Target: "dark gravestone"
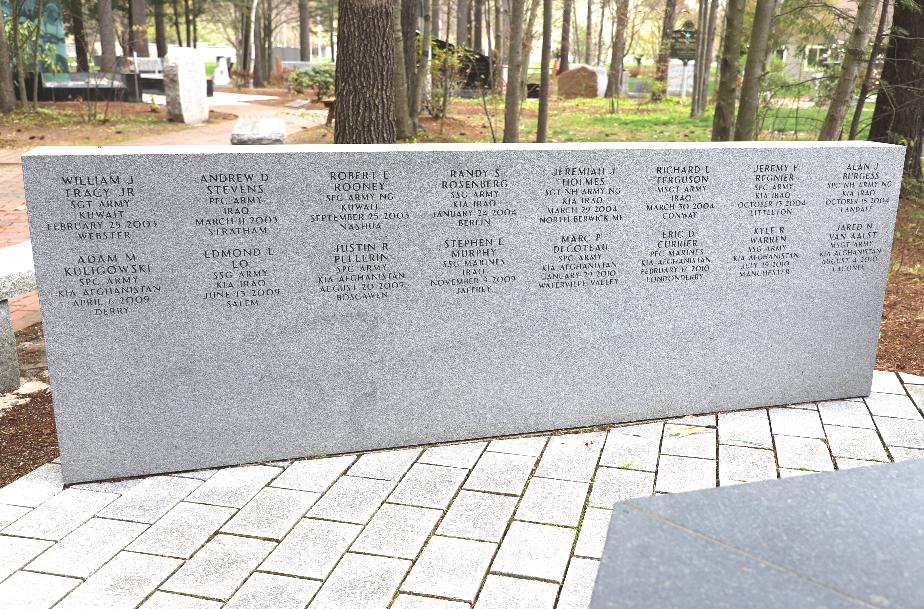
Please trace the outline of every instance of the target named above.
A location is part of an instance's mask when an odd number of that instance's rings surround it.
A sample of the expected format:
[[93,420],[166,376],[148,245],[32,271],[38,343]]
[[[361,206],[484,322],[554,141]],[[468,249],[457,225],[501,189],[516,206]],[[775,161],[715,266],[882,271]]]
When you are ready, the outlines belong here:
[[905,608],[924,606],[919,560],[924,549],[924,460],[885,465],[687,493],[649,497],[616,504],[592,598],[591,609],[725,609],[780,608],[792,609]]
[[557,90],[559,97],[566,99],[600,97],[605,86],[605,73],[594,68],[586,66],[578,66],[558,75]]

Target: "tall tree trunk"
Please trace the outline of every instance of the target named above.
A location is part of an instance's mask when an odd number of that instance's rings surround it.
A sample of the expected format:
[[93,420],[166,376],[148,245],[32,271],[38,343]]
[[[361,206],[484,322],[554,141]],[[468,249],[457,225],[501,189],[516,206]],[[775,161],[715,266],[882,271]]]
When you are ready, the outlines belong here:
[[720,65],[720,76],[717,88],[716,103],[714,114],[711,141],[728,141],[732,139],[734,129],[738,68],[738,62],[740,55],[745,7],[745,0],[728,0],[724,25],[724,32]]
[[441,6],[439,0],[434,0],[431,10],[431,35],[437,39],[439,39],[441,35]]
[[693,74],[693,84],[691,100],[691,117],[697,117],[703,115],[700,107],[700,103],[703,67],[705,63],[706,50],[705,37],[708,21],[709,0],[699,0],[698,4],[697,25],[697,40],[696,53]]
[[543,23],[541,56],[539,103],[536,142],[542,143],[547,141],[549,107],[551,83],[551,47],[553,12],[553,5],[552,0],[543,0]]
[[869,95],[871,84],[874,65],[882,49],[882,44],[885,27],[891,2],[890,0],[883,0],[879,21],[872,48],[867,63],[864,77],[861,86],[857,103],[854,110],[849,131],[848,139],[852,140],[856,139],[863,110]]
[[924,135],[924,66],[924,0],[907,0],[895,2],[892,25],[869,135],[869,140],[901,144],[908,147],[905,159],[905,175],[914,179],[922,179],[922,142]]
[[21,39],[21,31],[19,26],[20,20],[20,13],[22,6],[22,2],[12,2],[11,11],[11,29],[13,48],[16,66],[16,78],[17,90],[20,106],[26,108],[28,101],[28,96],[25,79],[25,65],[23,60],[22,47],[27,42]]
[[[503,48],[504,52],[503,56],[505,61],[509,64],[510,60],[510,51],[511,47],[510,42],[512,10],[512,0],[504,0],[503,5],[504,26],[501,31],[503,36]],[[524,1],[524,16],[525,14],[526,6]]]
[[709,93],[709,84],[711,77],[711,65],[715,59],[714,50],[714,45],[719,7],[719,0],[711,0],[706,35],[706,42],[705,64],[703,67],[703,81],[702,86],[701,109],[700,115],[704,114],[708,103]]
[[[449,59],[450,55],[448,45],[444,50],[441,65],[441,83],[440,107],[437,113],[440,118],[440,133],[444,132],[443,131],[444,120],[447,113],[450,94],[451,77],[449,65]],[[446,10],[445,39],[447,46],[451,34],[452,16],[452,12],[453,4],[452,0],[447,0]]]
[[336,80],[336,102],[335,143],[391,143],[395,142],[394,57],[395,49],[391,16],[390,0],[340,0]]
[[503,139],[504,143],[514,143],[519,141],[519,119],[521,87],[517,83],[516,77],[521,71],[525,0],[513,0],[510,22],[510,38],[508,72],[508,81],[505,98],[505,121]]
[[600,12],[598,32],[596,46],[596,53],[594,65],[600,65],[602,60],[603,44],[603,34],[606,10],[608,0],[600,0]]
[[263,19],[262,49],[263,55],[264,79],[264,83],[268,83],[275,69],[272,50],[273,44],[272,31],[272,24],[273,4],[272,0],[263,0],[263,9],[262,13]]
[[259,0],[252,0],[250,8],[249,18],[247,23],[248,29],[247,35],[245,39],[245,70],[250,72],[250,84],[253,86],[257,77],[258,66],[257,68],[259,52],[258,29],[256,25]]
[[519,79],[521,90],[521,101],[527,97],[527,87],[529,63],[529,59],[531,55],[534,36],[535,24],[538,13],[538,8],[543,0],[530,0],[529,14],[526,27],[524,31],[522,46],[520,75]]
[[[335,0],[328,0],[328,19],[329,17],[328,29],[330,44],[330,51],[331,61],[335,62],[339,52],[336,48],[335,41],[335,19],[334,15],[335,5]],[[339,39],[339,35],[338,33],[337,39]]]
[[487,46],[483,46],[483,51],[489,59],[493,57],[493,38],[491,21],[492,9],[490,0],[484,0],[483,16],[484,28],[484,40]]
[[[184,15],[185,31],[187,46],[194,46],[193,42],[192,27],[192,17],[191,13],[190,0],[184,0]],[[254,25],[252,18],[251,28],[253,29]],[[252,11],[252,16],[254,15]]]
[[12,60],[5,30],[5,18],[1,5],[0,7],[0,112],[7,113],[14,111],[16,106],[15,92],[13,86],[13,79]]
[[98,3],[99,36],[101,48],[100,70],[105,73],[113,73],[116,69],[115,42],[114,22],[112,8],[112,0],[99,0]]
[[592,24],[592,10],[593,0],[587,0],[587,10],[586,19],[584,59],[584,63],[589,65],[591,62],[593,33]]
[[404,2],[400,0],[391,0],[392,4],[391,19],[391,27],[394,44],[393,84],[394,88],[394,120],[397,139],[402,140],[408,139],[413,136],[409,114],[409,106],[404,43],[402,29],[402,11]]
[[700,0],[700,11],[697,38],[697,54],[694,73],[694,93],[691,108],[691,117],[699,117],[704,115],[708,100],[708,87],[713,56],[713,42],[715,31],[718,7],[718,0]]
[[[178,0],[172,0],[173,23],[177,40],[178,46],[184,46],[182,33],[180,23],[180,12],[178,2]],[[246,38],[249,28],[245,23],[243,38]],[[249,47],[246,43],[244,46],[245,51]],[[245,60],[247,56],[246,51],[244,54]]]
[[420,110],[425,104],[431,57],[432,37],[432,14],[439,10],[439,0],[424,0],[423,9],[423,28],[420,39],[420,51],[415,78],[415,89],[411,104],[411,118],[413,126],[416,132]]
[[132,24],[130,38],[130,43],[131,51],[141,57],[149,57],[147,30],[147,0],[130,0],[131,20]]
[[562,25],[559,64],[558,69],[558,74],[568,70],[570,66],[569,64],[570,46],[571,41],[570,30],[574,0],[564,0],[563,5]]
[[666,0],[661,32],[660,41],[656,62],[655,82],[652,91],[652,99],[656,101],[661,100],[666,93],[668,67],[670,59],[670,49],[674,27],[677,0]]
[[37,112],[38,102],[38,95],[40,75],[42,68],[39,51],[41,38],[44,22],[44,11],[45,9],[44,0],[37,0],[36,12],[35,33],[33,41],[32,70],[33,74],[32,89],[32,110]]
[[262,14],[265,9],[258,5],[258,11],[255,15],[253,28],[254,32],[253,43],[254,47],[253,56],[253,87],[263,87],[266,75],[266,67],[264,64]]
[[492,70],[494,82],[494,89],[500,93],[504,85],[503,79],[504,45],[504,38],[503,34],[504,26],[503,9],[502,0],[494,0],[495,15],[494,26],[494,37],[493,66]]
[[402,0],[401,13],[401,33],[403,44],[403,60],[405,68],[405,106],[407,114],[411,116],[411,102],[416,88],[415,83],[417,63],[417,48],[418,0]]
[[721,29],[719,33],[719,49],[714,58],[716,65],[716,86],[712,94],[713,100],[718,95],[718,84],[721,78],[722,68],[722,56],[726,34],[726,21],[728,6],[726,1],[725,12],[721,24]]
[[[819,135],[819,140],[826,141],[840,139],[845,119],[854,89],[860,65],[863,61],[878,0],[860,0],[844,59],[841,66],[841,72]],[[919,19],[924,19],[924,15],[920,15]]]
[[77,68],[78,72],[89,72],[89,58],[86,34],[84,23],[83,8],[83,4],[82,0],[71,0],[69,8],[71,23],[74,39]]
[[456,44],[465,47],[469,46],[469,31],[468,26],[469,24],[467,16],[469,12],[469,0],[457,0],[456,36]]
[[735,126],[735,141],[750,141],[754,139],[755,135],[761,83],[764,76],[773,19],[776,10],[777,0],[762,0],[756,6],[745,68],[739,105]]
[[484,6],[485,0],[474,0],[473,21],[473,32],[472,36],[473,50],[482,55],[484,51],[483,38]]
[[166,37],[165,11],[164,0],[154,0],[155,41],[157,52],[157,56],[161,58],[165,57],[168,51],[168,45]]
[[628,25],[629,0],[616,0],[616,20],[614,29],[607,86],[605,95],[609,98],[618,97],[621,93],[623,70],[623,62],[625,54],[626,38],[626,32]]
[[128,0],[126,7],[125,14],[127,22],[127,27],[124,31],[119,33],[120,37],[120,45],[123,52],[123,56],[127,57],[132,55],[133,45],[132,47],[133,37],[133,13],[131,9],[131,0]]
[[237,62],[232,66],[229,61],[229,75],[236,71],[247,72],[249,69],[250,55],[249,51],[250,47],[248,36],[250,32],[249,17],[249,12],[242,9],[239,34],[239,47],[237,47]]
[[311,53],[310,26],[310,21],[309,0],[298,0],[299,34],[300,61],[310,61]]

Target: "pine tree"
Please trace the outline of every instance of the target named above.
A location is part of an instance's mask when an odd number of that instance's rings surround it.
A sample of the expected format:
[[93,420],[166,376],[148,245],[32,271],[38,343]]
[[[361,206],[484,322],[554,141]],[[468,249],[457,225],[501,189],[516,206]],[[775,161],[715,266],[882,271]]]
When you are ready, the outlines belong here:
[[905,160],[905,175],[917,179],[922,179],[922,140],[924,136],[924,0],[896,0],[888,47],[885,58],[874,112],[869,135],[869,140],[905,144],[908,149]]
[[392,29],[390,0],[340,0],[337,46],[335,143],[391,143],[395,142],[394,97],[394,42]]

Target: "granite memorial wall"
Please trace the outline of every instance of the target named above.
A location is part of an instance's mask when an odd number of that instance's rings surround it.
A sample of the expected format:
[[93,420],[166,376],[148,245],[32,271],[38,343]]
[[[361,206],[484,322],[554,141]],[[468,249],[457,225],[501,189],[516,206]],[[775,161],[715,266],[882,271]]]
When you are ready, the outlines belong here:
[[64,475],[69,482],[707,412],[865,395],[870,387],[903,162],[902,147],[852,142],[840,143],[641,144],[75,148],[39,148],[23,156],[31,231]]

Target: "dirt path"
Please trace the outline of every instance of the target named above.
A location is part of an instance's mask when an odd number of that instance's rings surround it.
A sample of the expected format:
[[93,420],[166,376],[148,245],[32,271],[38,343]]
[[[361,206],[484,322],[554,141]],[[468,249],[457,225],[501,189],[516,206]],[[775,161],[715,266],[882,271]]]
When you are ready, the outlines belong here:
[[[0,150],[0,247],[6,247],[29,239],[29,232],[22,175],[21,156],[28,148]],[[287,136],[324,123],[327,114],[321,109],[294,110],[279,104],[270,96],[259,96],[231,93],[220,93],[222,103],[211,105],[210,109],[222,115],[233,115],[240,118],[261,118],[265,117],[284,118]],[[231,134],[236,123],[235,119],[225,120],[212,120],[207,123],[156,135],[151,135],[114,144],[120,146],[199,145],[229,144]],[[34,292],[9,300],[14,329],[18,331],[41,321],[37,296]]]

